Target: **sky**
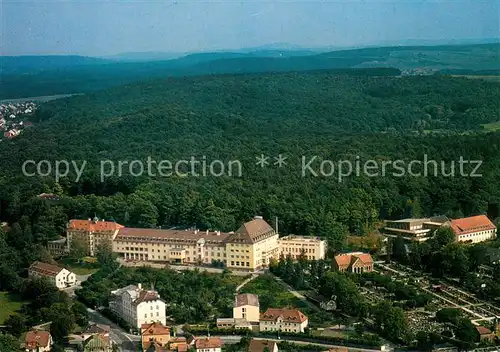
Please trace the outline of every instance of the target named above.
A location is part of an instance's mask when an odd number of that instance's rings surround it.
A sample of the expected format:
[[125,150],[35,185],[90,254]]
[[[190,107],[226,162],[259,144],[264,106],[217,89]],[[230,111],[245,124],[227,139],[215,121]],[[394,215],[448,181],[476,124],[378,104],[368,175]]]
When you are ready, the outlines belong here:
[[499,36],[500,0],[400,0],[396,1],[380,0],[310,0],[304,1],[278,0],[203,0],[67,0],[63,1],[51,0],[0,0],[1,35],[0,42],[0,54],[5,55],[73,54],[93,56],[103,56],[126,52],[171,52],[175,53],[245,48],[275,43],[288,43],[307,48],[369,45],[411,39],[435,40],[440,39],[461,39],[494,38]]

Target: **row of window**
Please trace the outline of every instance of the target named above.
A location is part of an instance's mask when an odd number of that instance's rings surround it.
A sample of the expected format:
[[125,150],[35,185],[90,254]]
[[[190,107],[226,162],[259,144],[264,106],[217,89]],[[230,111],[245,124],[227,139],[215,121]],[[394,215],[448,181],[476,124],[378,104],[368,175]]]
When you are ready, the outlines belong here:
[[[241,262],[241,265],[240,264],[240,262],[239,261],[233,262],[235,261],[231,261],[231,266],[238,266],[243,266],[250,267],[250,263],[249,262]],[[246,265],[244,264],[246,263]]]

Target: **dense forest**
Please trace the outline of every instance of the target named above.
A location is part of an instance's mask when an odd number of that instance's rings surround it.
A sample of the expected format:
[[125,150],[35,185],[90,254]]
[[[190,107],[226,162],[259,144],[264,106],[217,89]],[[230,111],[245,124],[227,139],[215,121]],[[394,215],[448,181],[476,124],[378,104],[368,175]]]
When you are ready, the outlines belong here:
[[[308,73],[212,76],[157,80],[44,103],[33,118],[37,125],[13,141],[2,141],[0,159],[0,218],[14,224],[27,215],[32,231],[45,234],[40,238],[54,237],[63,232],[65,221],[70,218],[98,217],[115,220],[129,226],[193,226],[231,231],[256,214],[271,220],[279,216],[280,232],[329,237],[333,249],[341,246],[347,234],[363,235],[372,231],[381,219],[440,214],[456,217],[488,212],[498,208],[500,201],[500,133],[483,133],[481,124],[500,121],[498,109],[500,87],[497,83],[448,77],[384,77],[340,75],[336,72],[317,71]],[[446,176],[439,174],[426,177],[402,176],[369,177],[363,173],[344,178],[301,175],[301,156],[318,156],[319,160],[374,160],[380,162],[390,160],[423,160],[424,156],[446,164],[446,171],[462,157],[467,160],[481,160],[480,177]],[[242,176],[134,177],[126,167],[123,174],[101,178],[99,166],[103,160],[171,160],[188,159],[192,156],[209,160],[241,161]],[[21,169],[25,160],[64,160],[88,163],[78,183],[73,172],[56,183],[52,177],[22,177]],[[275,158],[279,153],[287,156],[287,167],[257,167],[255,157],[262,154]],[[59,204],[50,206],[33,197],[43,192],[55,192],[62,196]]]

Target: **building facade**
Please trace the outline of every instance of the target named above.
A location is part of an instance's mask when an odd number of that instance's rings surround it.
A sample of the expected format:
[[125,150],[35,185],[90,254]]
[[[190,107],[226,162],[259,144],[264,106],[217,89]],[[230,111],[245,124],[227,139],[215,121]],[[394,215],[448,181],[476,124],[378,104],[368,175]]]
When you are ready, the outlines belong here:
[[445,224],[449,223],[449,219],[444,216],[435,216],[437,217],[425,218],[420,218],[414,219],[414,218],[391,221],[386,221],[383,231],[388,237],[396,237],[400,236],[407,240],[420,241],[425,241],[433,235],[434,231]]
[[261,314],[259,323],[260,331],[278,331],[300,333],[304,332],[308,325],[308,317],[298,310],[296,309],[281,309],[269,308],[267,311]]
[[484,215],[480,215],[471,217],[453,220],[451,222],[451,227],[456,236],[456,241],[461,242],[478,243],[496,239],[497,235],[497,227]]
[[142,346],[144,351],[146,351],[150,348],[151,344],[154,344],[161,347],[166,349],[170,341],[170,329],[166,326],[159,322],[155,322],[148,324],[144,324],[141,326]]
[[196,352],[221,352],[222,344],[222,340],[218,337],[201,337],[197,339],[196,338],[195,344]]
[[280,257],[281,256],[288,257],[286,256],[291,255],[294,259],[298,259],[302,253],[308,260],[321,260],[325,258],[327,248],[326,241],[319,239],[321,238],[310,236],[303,236],[289,235],[278,239]]
[[233,270],[257,271],[268,266],[272,259],[279,259],[280,253],[289,254],[296,256],[304,253],[308,259],[324,259],[326,248],[326,242],[314,237],[296,236],[287,236],[280,239],[278,233],[259,215],[250,221],[243,224],[238,230],[231,232],[188,230],[177,230],[134,228],[128,228],[113,222],[108,222],[97,220],[71,220],[68,225],[67,234],[68,249],[74,241],[81,241],[85,246],[89,255],[95,256],[97,246],[105,240],[111,241],[113,252],[117,253],[120,258],[127,261],[142,261],[181,264],[209,264],[220,261],[226,267]]
[[140,329],[145,324],[159,322],[164,325],[166,324],[166,305],[156,290],[147,290],[143,289],[141,283],[136,286],[134,284],[111,292],[111,297],[109,303],[110,310],[122,318],[129,324],[135,328]]
[[233,310],[233,319],[242,319],[246,321],[251,322],[258,323],[260,318],[259,304],[259,300],[257,295],[253,294],[240,294],[236,295]]
[[57,258],[62,257],[68,254],[68,246],[66,242],[66,238],[60,238],[60,239],[47,242],[47,246],[46,248],[53,258]]
[[341,272],[362,273],[369,272],[373,271],[374,262],[370,254],[365,253],[361,252],[352,252],[335,256],[333,263],[334,269]]
[[77,241],[86,249],[87,255],[94,256],[96,255],[96,250],[99,244],[106,242],[112,243],[120,229],[125,227],[114,222],[105,221],[94,218],[95,219],[81,220],[70,220],[67,227],[67,244],[69,252],[73,243]]
[[59,267],[55,265],[50,264],[36,261],[30,266],[28,270],[28,276],[31,278],[37,278],[42,277],[47,279],[55,285],[59,289],[61,289],[72,286],[76,284],[76,278],[75,274],[64,268]]

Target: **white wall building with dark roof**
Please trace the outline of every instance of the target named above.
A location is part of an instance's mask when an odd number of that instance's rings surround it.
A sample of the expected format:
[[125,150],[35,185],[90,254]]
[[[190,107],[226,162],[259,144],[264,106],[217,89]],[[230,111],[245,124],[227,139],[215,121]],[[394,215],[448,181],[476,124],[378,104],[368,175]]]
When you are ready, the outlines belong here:
[[144,324],[159,322],[166,326],[166,305],[156,290],[147,290],[143,289],[141,284],[136,285],[130,285],[120,289],[111,292],[111,296],[109,304],[110,310],[126,321],[129,324],[135,328],[139,328]]

